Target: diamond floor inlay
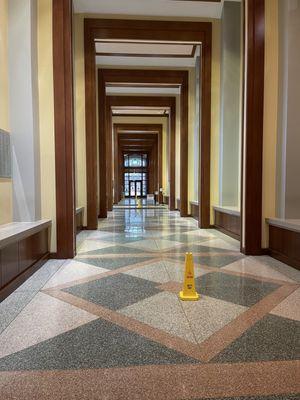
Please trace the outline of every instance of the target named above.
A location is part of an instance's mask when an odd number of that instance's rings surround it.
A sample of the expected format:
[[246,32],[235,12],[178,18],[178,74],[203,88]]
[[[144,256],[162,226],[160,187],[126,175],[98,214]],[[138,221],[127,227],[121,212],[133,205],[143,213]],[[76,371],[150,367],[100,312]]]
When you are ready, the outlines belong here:
[[[300,273],[267,256],[247,257],[240,253],[239,242],[213,229],[197,229],[197,222],[191,218],[181,218],[176,211],[169,212],[166,208],[136,210],[116,208],[106,219],[100,219],[97,230],[80,232],[77,236],[77,255],[74,260],[50,260],[0,305],[0,398],[4,400],[58,400],[62,399],[121,400],[300,400],[299,344],[300,340]],[[184,263],[186,252],[193,252],[196,288],[200,295],[199,302],[182,302],[178,296],[184,280]]]

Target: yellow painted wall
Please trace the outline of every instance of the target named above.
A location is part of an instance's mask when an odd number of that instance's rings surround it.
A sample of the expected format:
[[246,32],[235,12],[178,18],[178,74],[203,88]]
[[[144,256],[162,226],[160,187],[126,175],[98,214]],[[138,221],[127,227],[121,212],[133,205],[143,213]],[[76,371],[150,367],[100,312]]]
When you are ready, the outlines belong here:
[[164,117],[126,117],[121,117],[113,117],[112,120],[113,123],[133,123],[131,124],[137,123],[159,124],[163,124],[162,141],[162,183],[165,195],[166,193],[168,177],[167,156],[167,148],[168,126],[168,118]]
[[[9,132],[9,103],[8,80],[8,32],[7,28],[8,16],[8,0],[0,0],[0,72],[0,129]],[[11,222],[12,220],[12,180],[8,179],[0,178],[0,225]]]
[[265,54],[264,109],[264,125],[263,148],[263,189],[262,212],[262,247],[267,247],[268,243],[267,226],[264,218],[276,216],[276,156],[277,134],[278,78],[278,0],[265,0]]
[[[86,190],[86,152],[85,129],[85,92],[84,69],[84,51],[83,18],[75,14],[74,19],[74,91],[75,111],[74,115],[75,119],[75,158],[76,194],[76,207],[84,207],[85,211],[86,211],[87,197]],[[86,213],[84,211],[84,225],[86,225]]]
[[51,247],[51,252],[56,252],[56,208],[55,175],[55,155],[54,132],[54,113],[53,90],[53,66],[52,43],[52,0],[39,0],[38,2],[38,81],[39,103],[39,119],[40,141],[40,163],[41,185],[41,214],[42,218],[48,218],[52,220]]
[[213,205],[219,204],[219,152],[220,130],[220,55],[220,20],[214,20],[212,26],[212,83],[211,100],[212,104],[211,111],[211,185],[210,192],[211,200],[210,198],[211,210],[211,224],[213,224]]
[[194,146],[199,144],[194,143],[194,133],[195,105],[195,68],[191,68],[189,71],[189,121],[188,144],[188,213],[190,213],[190,201],[195,201],[194,194]]

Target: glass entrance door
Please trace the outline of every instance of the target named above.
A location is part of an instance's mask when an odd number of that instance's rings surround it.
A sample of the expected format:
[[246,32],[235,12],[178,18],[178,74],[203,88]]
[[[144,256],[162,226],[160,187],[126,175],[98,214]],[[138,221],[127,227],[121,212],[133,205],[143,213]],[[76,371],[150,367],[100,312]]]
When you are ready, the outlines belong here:
[[142,181],[129,181],[129,196],[132,197],[141,197],[142,195]]

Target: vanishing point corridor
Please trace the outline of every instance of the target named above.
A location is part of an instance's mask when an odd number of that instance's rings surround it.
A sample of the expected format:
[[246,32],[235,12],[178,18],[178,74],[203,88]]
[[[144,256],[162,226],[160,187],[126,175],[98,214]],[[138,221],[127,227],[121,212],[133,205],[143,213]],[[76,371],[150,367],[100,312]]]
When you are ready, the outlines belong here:
[[[179,212],[170,212],[164,207],[155,209],[115,209],[106,220],[100,220],[98,231],[82,231],[77,237],[79,250],[74,260],[50,260],[0,305],[0,379],[1,399],[135,399],[261,399],[300,399],[295,393],[299,343],[300,314],[297,305],[300,295],[299,272],[269,257],[247,257],[239,252],[239,243],[215,230],[199,230],[195,219],[179,217]],[[196,287],[202,298],[195,302],[181,302],[178,297],[183,281],[185,252],[194,252]]]

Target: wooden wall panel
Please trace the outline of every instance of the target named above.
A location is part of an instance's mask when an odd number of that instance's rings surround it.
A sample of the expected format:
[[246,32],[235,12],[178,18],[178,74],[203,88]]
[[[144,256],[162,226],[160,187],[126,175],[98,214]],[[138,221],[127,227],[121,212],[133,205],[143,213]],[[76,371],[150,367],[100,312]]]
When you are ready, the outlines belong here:
[[225,212],[222,212],[218,210],[214,210],[214,226],[218,229],[222,231],[224,233],[238,240],[240,240],[241,228],[241,220],[240,216],[229,214]]
[[283,262],[300,270],[300,232],[293,231],[279,227],[269,225],[269,245],[270,255],[275,258]]
[[194,219],[199,220],[199,208],[198,204],[196,204],[192,202],[190,202],[191,211],[191,215]]
[[49,258],[49,232],[47,228],[20,240],[16,240],[16,242],[10,244],[0,249],[0,302],[25,281],[30,276]]
[[48,231],[44,230],[33,235],[19,242],[19,273],[23,272],[24,270],[28,268],[32,265],[45,254],[48,252]]
[[6,247],[1,250],[1,260],[2,280],[2,284],[3,286],[7,284],[8,283],[19,274],[19,247],[18,243],[14,243]]

